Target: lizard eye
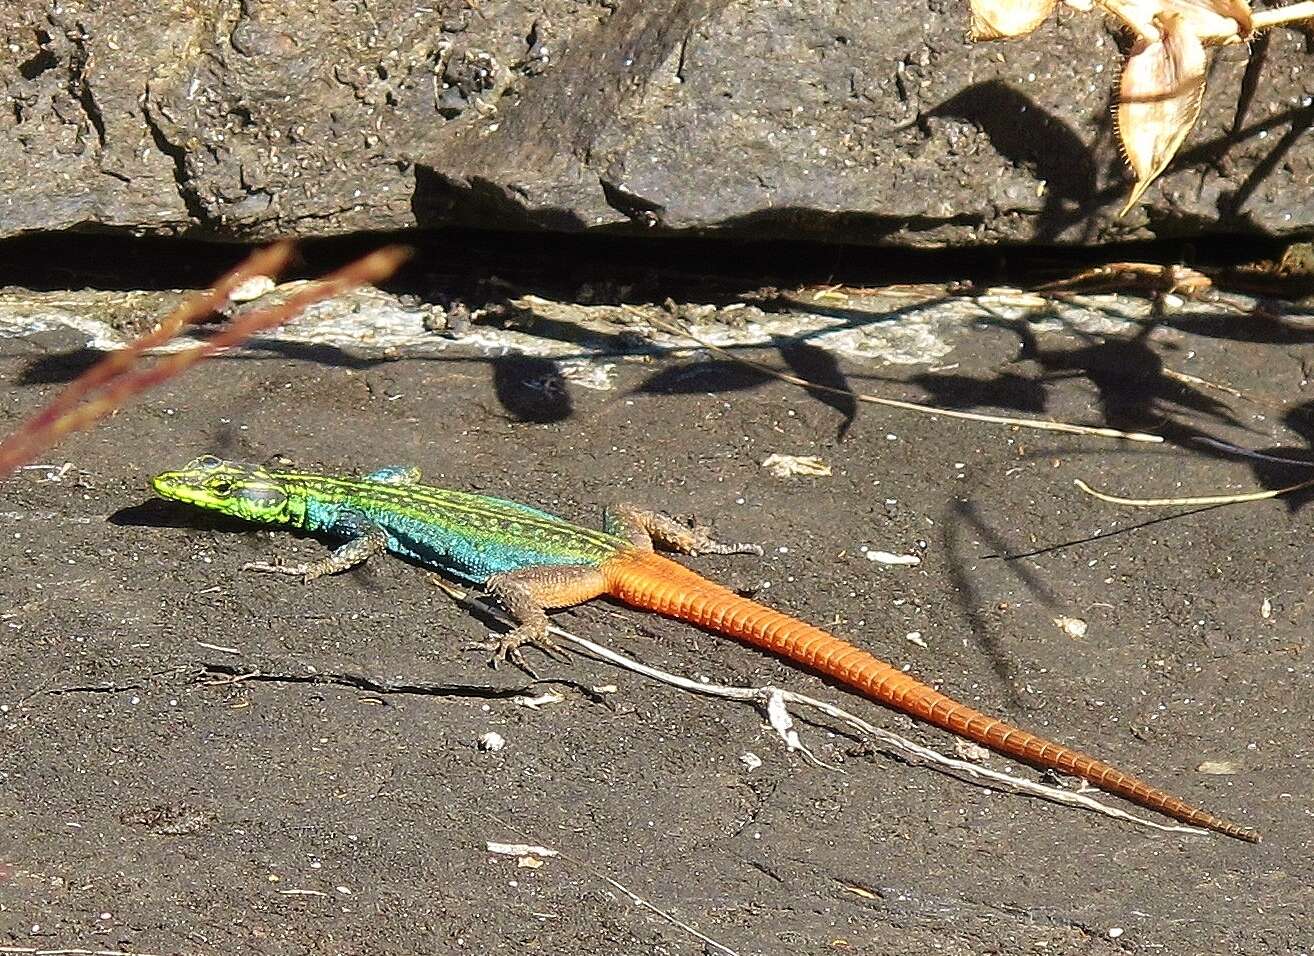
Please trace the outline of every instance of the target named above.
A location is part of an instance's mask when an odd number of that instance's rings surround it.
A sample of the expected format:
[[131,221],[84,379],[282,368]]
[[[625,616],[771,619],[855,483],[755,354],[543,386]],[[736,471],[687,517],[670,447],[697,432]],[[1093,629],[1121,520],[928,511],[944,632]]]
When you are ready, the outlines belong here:
[[232,489],[231,483],[227,481],[219,481],[211,484],[211,489],[217,496],[226,497],[231,493]]

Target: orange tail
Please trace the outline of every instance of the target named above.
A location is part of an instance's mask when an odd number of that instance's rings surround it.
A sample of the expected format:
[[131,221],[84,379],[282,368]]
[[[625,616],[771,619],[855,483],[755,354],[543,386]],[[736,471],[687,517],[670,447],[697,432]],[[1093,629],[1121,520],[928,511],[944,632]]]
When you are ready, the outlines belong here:
[[734,637],[833,678],[876,701],[1016,759],[1040,767],[1082,777],[1100,789],[1192,825],[1210,829],[1250,842],[1259,842],[1260,836],[1250,829],[1212,815],[1092,757],[991,718],[939,692],[851,644],[816,627],[745,598],[660,555],[636,550],[620,554],[602,564],[608,595],[634,607],[649,610]]

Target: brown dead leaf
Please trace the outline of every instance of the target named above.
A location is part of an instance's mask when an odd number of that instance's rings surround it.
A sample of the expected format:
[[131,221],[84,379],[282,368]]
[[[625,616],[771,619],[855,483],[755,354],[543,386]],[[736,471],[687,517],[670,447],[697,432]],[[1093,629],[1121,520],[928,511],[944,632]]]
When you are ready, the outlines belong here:
[[1023,36],[1032,32],[1053,12],[1058,0],[971,0],[971,39],[980,41]]
[[1208,57],[1199,36],[1190,30],[1180,14],[1168,12],[1156,15],[1155,22],[1161,32],[1161,38],[1153,41],[1138,40],[1122,71],[1115,119],[1124,153],[1137,181],[1120,215],[1124,214],[1138,202],[1148,186],[1169,164],[1199,116],[1204,89]]

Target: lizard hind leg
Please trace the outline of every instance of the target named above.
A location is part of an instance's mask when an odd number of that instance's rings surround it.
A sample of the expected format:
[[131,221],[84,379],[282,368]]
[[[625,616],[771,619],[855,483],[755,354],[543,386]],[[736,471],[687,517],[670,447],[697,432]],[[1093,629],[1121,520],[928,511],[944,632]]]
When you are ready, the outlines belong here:
[[602,570],[594,565],[538,565],[494,575],[486,582],[485,588],[500,601],[517,625],[497,642],[490,664],[495,667],[502,660],[526,668],[519,649],[528,643],[549,654],[565,658],[565,651],[547,635],[549,621],[545,610],[578,604],[605,594],[606,582]]
[[712,554],[763,554],[761,545],[749,543],[721,543],[711,537],[709,528],[696,524],[690,527],[662,513],[643,509],[630,503],[620,503],[608,507],[605,517],[607,532],[628,539],[639,550],[652,551],[655,544],[676,552],[689,555]]

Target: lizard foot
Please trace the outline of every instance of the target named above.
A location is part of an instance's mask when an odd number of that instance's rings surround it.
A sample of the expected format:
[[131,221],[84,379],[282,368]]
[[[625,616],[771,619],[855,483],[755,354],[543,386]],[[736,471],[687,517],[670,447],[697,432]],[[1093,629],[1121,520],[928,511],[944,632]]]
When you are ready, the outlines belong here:
[[764,552],[762,546],[755,543],[745,543],[741,542],[731,543],[720,542],[711,538],[711,528],[694,522],[690,530],[692,549],[691,554],[714,554],[718,555],[741,554],[751,554],[761,556]]
[[535,629],[522,627],[518,627],[512,631],[493,642],[493,652],[489,660],[490,667],[497,668],[501,662],[508,662],[532,674],[524,659],[521,648],[528,645],[536,647],[551,659],[564,663],[571,663],[571,657],[564,648],[545,633],[535,633]]
[[709,554],[725,555],[732,554],[763,554],[762,546],[750,543],[724,543],[713,539],[710,528],[695,521],[684,523],[662,513],[644,509],[632,504],[620,503],[607,508],[605,525],[609,532],[629,539],[635,546],[650,551],[654,543],[679,553],[692,555]]
[[241,571],[251,571],[278,574],[289,576],[300,577],[305,584],[322,575],[314,565],[306,564],[286,564],[276,560],[272,562],[248,562],[242,566]]

